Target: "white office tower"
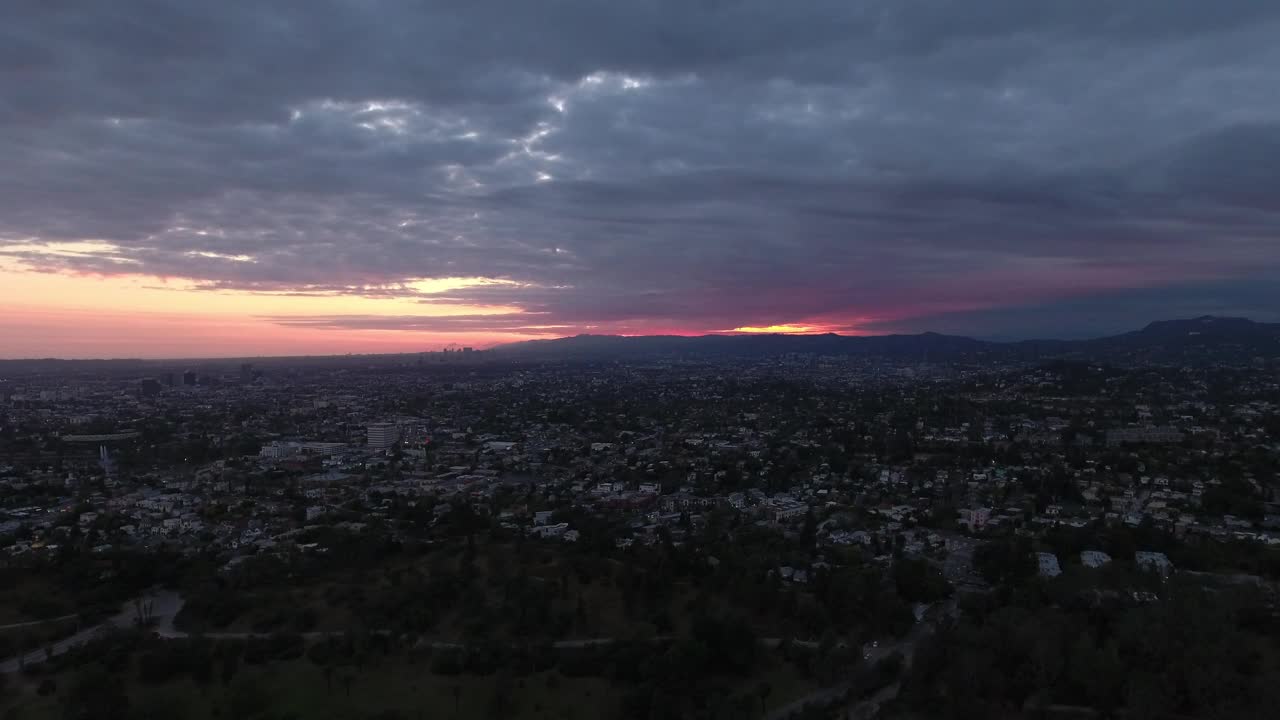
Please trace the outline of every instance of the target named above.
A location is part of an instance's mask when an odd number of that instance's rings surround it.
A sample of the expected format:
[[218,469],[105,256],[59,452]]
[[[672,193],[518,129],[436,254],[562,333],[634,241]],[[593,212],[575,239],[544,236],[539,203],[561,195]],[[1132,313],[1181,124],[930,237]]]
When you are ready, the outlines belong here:
[[371,449],[384,450],[393,446],[399,439],[399,427],[393,423],[374,423],[367,426],[367,444]]

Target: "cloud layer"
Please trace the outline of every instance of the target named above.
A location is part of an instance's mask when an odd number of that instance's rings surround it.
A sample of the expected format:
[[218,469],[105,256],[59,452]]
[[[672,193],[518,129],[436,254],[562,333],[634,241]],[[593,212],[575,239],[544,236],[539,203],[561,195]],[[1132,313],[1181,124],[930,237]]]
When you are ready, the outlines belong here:
[[[0,13],[0,254],[30,270],[188,278],[207,290],[420,297],[423,303],[520,308],[520,315],[278,317],[290,326],[534,333],[715,331],[747,326],[800,325],[849,331],[943,329],[984,335],[1081,333],[1122,328],[1164,316],[1223,310],[1275,320],[1280,296],[1280,93],[1280,6],[1248,0],[1089,0],[1044,5],[1017,0],[645,1],[634,2],[478,0],[413,3],[337,0],[208,3],[15,0]],[[503,280],[426,294],[414,286],[427,278]]]

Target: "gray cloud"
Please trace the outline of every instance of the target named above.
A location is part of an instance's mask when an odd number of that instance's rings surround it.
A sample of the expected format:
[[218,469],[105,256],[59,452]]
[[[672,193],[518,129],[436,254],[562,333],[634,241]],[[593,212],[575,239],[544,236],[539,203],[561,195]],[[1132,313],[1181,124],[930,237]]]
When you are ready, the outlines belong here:
[[[1020,308],[1085,324],[1071,304],[1123,292],[1163,292],[1188,312],[1226,307],[1257,316],[1269,307],[1230,280],[1280,270],[1280,209],[1270,191],[1280,178],[1280,98],[1271,89],[1280,65],[1280,9],[1267,3],[1146,0],[1036,4],[1014,0],[932,1],[533,3],[491,0],[416,4],[338,0],[248,3],[16,1],[0,9],[0,254],[37,269],[189,277],[212,289],[413,296],[403,283],[419,278],[479,276],[515,281],[424,298],[432,302],[509,304],[526,309],[528,318],[319,318],[311,326],[492,329],[705,330],[796,322],[922,330],[966,312],[969,333],[1024,332]],[[51,255],[32,243],[105,240],[110,250]]]
[[[1155,318],[1185,318],[1205,314],[1224,316],[1252,315],[1258,321],[1275,322],[1280,320],[1280,288],[1271,277],[1247,277],[1227,282],[1192,283],[1170,286],[1112,291],[1055,302],[978,310],[970,312],[944,313],[916,320],[945,333],[975,335],[999,339],[1056,337],[1066,339],[1080,339],[1121,333],[1141,327]],[[903,328],[892,322],[871,324],[863,328],[879,332],[896,332]],[[1046,324],[1046,318],[1052,318],[1053,325]]]

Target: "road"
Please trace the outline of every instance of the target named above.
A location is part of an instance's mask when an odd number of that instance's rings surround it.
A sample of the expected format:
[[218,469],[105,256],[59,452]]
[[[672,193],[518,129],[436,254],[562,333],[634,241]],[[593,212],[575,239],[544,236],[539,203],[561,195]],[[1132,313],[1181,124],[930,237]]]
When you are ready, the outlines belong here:
[[[76,633],[45,648],[39,648],[0,663],[0,674],[18,673],[26,664],[42,663],[47,657],[60,655],[110,629],[135,627],[138,619],[138,601],[131,601],[124,604],[118,614],[100,624]],[[874,664],[894,653],[900,653],[904,658],[903,673],[908,669],[916,644],[932,630],[932,623],[945,614],[954,611],[954,600],[945,604],[951,608],[935,607],[931,617],[918,623],[908,635],[900,640],[865,649],[864,662]],[[187,638],[190,634],[174,627],[174,619],[185,603],[177,592],[159,591],[144,597],[141,601],[150,603],[151,628],[159,637],[171,639]],[[811,704],[828,704],[839,700],[851,689],[851,680],[835,686],[818,690],[768,714],[768,720],[785,720]],[[896,696],[898,685],[896,681],[869,698],[852,705],[856,717],[873,717],[880,705]],[[617,642],[617,638],[600,637],[555,641],[549,645],[555,649],[577,649],[607,645]],[[205,638],[218,640],[264,638],[273,633],[235,632],[202,633]],[[420,643],[435,650],[464,648],[464,643],[435,640]],[[342,636],[342,632],[314,631],[301,634],[307,641]],[[758,642],[765,647],[776,648],[782,644],[782,638],[763,638]],[[817,647],[816,641],[792,640],[796,646]],[[669,640],[671,636],[659,636],[650,639],[655,643]],[[373,634],[387,634],[391,631],[373,631]]]
[[[25,664],[41,662],[50,656],[61,655],[77,645],[85,643],[100,633],[110,629],[132,627],[136,625],[137,613],[136,601],[129,601],[123,605],[120,612],[102,623],[80,631],[48,646],[35,649],[19,657],[14,657],[0,663],[0,674],[10,674],[19,672]],[[157,632],[166,637],[176,637],[180,635],[173,629],[173,618],[182,607],[183,601],[176,592],[162,591],[146,596],[140,600],[151,603],[152,617],[156,622]]]
[[[840,701],[852,688],[852,681],[848,680],[833,686],[819,689],[786,705],[776,709],[766,715],[766,720],[784,720],[793,716],[812,705],[827,705]],[[931,626],[927,623],[922,622],[905,638],[897,642],[885,643],[878,647],[869,649],[864,657],[865,665],[872,666],[894,653],[901,653],[904,659],[903,672],[908,667],[910,658],[918,641],[925,635]],[[898,682],[883,688],[870,698],[854,705],[855,712],[859,706],[872,702],[879,704],[896,697]],[[885,693],[891,689],[892,693]]]
[[[100,633],[119,628],[129,628],[137,626],[137,601],[129,601],[123,605],[118,614],[99,624],[80,631],[47,647],[41,647],[27,652],[20,658],[16,656],[0,663],[0,674],[18,673],[24,665],[41,662],[49,657],[64,654],[74,647],[89,641]],[[142,598],[143,602],[150,602],[151,629],[157,636],[168,639],[180,639],[190,637],[190,633],[175,628],[174,619],[185,603],[178,593],[170,591],[159,591]],[[550,644],[553,649],[578,649],[613,644],[618,639],[610,637],[600,637],[557,641]],[[201,637],[218,640],[265,638],[275,633],[235,632],[210,632],[201,634]],[[463,643],[435,640],[420,643],[437,650],[465,648]],[[330,631],[313,631],[300,634],[305,640],[320,640],[330,637],[339,637],[345,633]],[[670,635],[651,638],[654,643],[669,640]],[[775,638],[761,641],[776,646],[782,641]],[[391,633],[386,630],[374,630],[371,634],[384,635]],[[71,614],[62,620],[77,617]]]
[[[921,640],[931,634],[935,623],[945,616],[954,614],[956,610],[955,599],[932,608],[926,619],[920,622],[904,637],[897,641],[881,643],[877,646],[865,649],[864,662],[871,667],[893,654],[900,654],[903,659],[900,678],[909,670],[916,648]],[[817,690],[767,714],[765,720],[785,720],[800,712],[808,705],[826,705],[840,701],[852,687],[852,680]],[[880,706],[896,697],[900,686],[900,680],[878,690],[871,697],[853,701],[848,710],[852,718],[873,718]]]
[[38,620],[0,625],[0,631],[4,631],[28,627],[33,627],[41,625],[60,622],[75,619],[80,616],[77,614],[71,614],[63,616]]

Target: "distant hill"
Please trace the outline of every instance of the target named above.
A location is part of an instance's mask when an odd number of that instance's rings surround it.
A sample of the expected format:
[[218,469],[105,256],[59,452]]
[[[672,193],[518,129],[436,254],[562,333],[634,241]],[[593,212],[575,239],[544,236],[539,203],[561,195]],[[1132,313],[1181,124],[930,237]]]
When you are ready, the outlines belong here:
[[834,334],[806,335],[769,334],[682,336],[667,335],[651,336],[582,335],[550,340],[536,340],[497,346],[494,351],[502,354],[529,355],[623,356],[637,354],[689,353],[711,355],[768,355],[794,353],[890,355],[916,355],[933,352],[951,355],[982,352],[990,343],[965,337],[925,333],[915,335],[847,336]]
[[[1060,357],[1117,361],[1124,360],[1169,363],[1215,361],[1246,361],[1253,358],[1280,359],[1280,323],[1262,323],[1243,318],[1204,316],[1199,318],[1153,322],[1140,330],[1088,340],[1034,340],[999,342],[929,332],[875,336],[757,334],[753,335],[653,336],[586,335],[506,344],[476,355],[476,361],[537,361],[547,359],[608,359],[670,357],[767,357],[795,353],[829,355],[856,355],[918,361],[967,360],[1034,360]],[[245,361],[264,369],[279,366],[407,366],[419,361],[418,353],[399,354],[151,360],[123,359],[72,360],[52,359],[0,360],[0,379],[25,375],[83,373],[93,375],[191,369],[229,371]]]
[[849,336],[833,334],[811,335],[764,334],[760,335],[644,336],[582,335],[557,339],[525,341],[495,347],[495,354],[524,358],[615,358],[653,356],[760,357],[797,353],[832,355],[860,355],[901,359],[938,360],[973,359],[1032,359],[1063,356],[1103,359],[1130,359],[1156,362],[1245,359],[1255,357],[1280,358],[1280,323],[1259,323],[1243,318],[1205,316],[1192,319],[1153,322],[1142,329],[1117,335],[1085,340],[1031,340],[1012,342],[995,342],[929,332],[911,335]]

